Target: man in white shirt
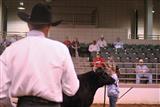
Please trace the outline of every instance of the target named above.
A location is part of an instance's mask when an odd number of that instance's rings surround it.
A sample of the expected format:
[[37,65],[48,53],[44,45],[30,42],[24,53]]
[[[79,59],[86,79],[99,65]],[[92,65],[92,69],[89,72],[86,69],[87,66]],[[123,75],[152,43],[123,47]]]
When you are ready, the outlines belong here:
[[106,56],[107,49],[106,51],[107,43],[105,40],[103,35],[101,35],[101,37],[97,42],[98,45],[100,49],[101,56],[106,59],[107,59],[107,54]]
[[89,46],[88,50],[90,53],[90,60],[91,62],[93,58],[95,58],[97,53],[99,53],[100,49],[98,45],[94,39],[93,41]]
[[103,35],[101,35],[101,37],[97,42],[98,46],[101,48],[106,48],[107,44],[105,40]]
[[116,50],[116,53],[119,49],[123,49],[123,46],[124,44],[119,37],[118,37],[114,43],[114,46]]
[[136,75],[136,83],[139,84],[140,82],[140,78],[145,77],[147,77],[149,81],[150,85],[152,82],[152,75],[153,74],[149,73],[149,69],[145,64],[144,66],[144,62],[143,59],[140,59],[139,62],[139,64],[137,65],[135,70],[137,74]]
[[[77,91],[79,87],[79,81],[76,74],[72,60],[67,47],[63,44],[57,41],[48,39],[47,37],[50,27],[58,25],[62,21],[52,22],[52,14],[49,6],[41,3],[39,3],[34,6],[32,10],[31,15],[21,12],[18,13],[18,15],[22,20],[27,22],[29,26],[30,30],[27,34],[27,37],[20,40],[12,44],[8,47],[6,49],[0,57],[0,103],[2,104],[6,98],[6,103],[10,96],[13,97],[19,97],[17,106],[20,107],[35,107],[60,107],[60,103],[63,101],[63,97],[62,92],[69,96],[74,96]],[[2,105],[6,105],[9,103],[4,104]]]

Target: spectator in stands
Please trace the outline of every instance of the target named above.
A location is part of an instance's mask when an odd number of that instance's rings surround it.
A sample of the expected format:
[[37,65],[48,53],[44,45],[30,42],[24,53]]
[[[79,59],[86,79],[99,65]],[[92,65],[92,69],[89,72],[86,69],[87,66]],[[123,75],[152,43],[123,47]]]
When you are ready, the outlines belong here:
[[103,35],[102,34],[100,38],[97,42],[97,43],[100,48],[100,52],[102,56],[102,57],[106,58],[106,52],[107,42],[105,40]]
[[105,61],[106,60],[102,57],[101,56],[99,53],[97,53],[95,58],[93,58],[93,62],[91,64],[93,68],[94,71],[96,71],[96,69],[105,69],[105,64],[106,66]]
[[67,35],[63,43],[68,47],[71,47],[72,45],[71,41],[70,41],[68,36]]
[[74,38],[76,39],[72,41],[72,47],[74,50],[74,55],[75,57],[79,57],[79,53],[80,45],[78,38]]
[[108,85],[107,89],[107,93],[109,98],[109,107],[116,107],[116,103],[118,99],[119,93],[119,81],[118,77],[119,73],[119,68],[118,67],[115,69],[113,69],[109,67],[107,67],[107,69],[112,78],[115,79],[115,83],[111,85]]
[[118,37],[114,43],[114,46],[116,50],[117,53],[119,51],[117,50],[123,49],[123,46],[124,44],[119,37]]
[[63,43],[67,46],[71,55],[72,57],[73,55],[73,53],[72,42],[70,41],[68,36],[67,35]]
[[136,75],[136,83],[139,84],[140,82],[140,78],[145,77],[147,77],[149,81],[150,85],[152,82],[152,75],[149,71],[149,69],[144,63],[143,59],[140,59],[139,62],[139,64],[137,65],[135,70],[137,74]]
[[96,40],[92,40],[94,41],[89,45],[88,51],[90,52],[90,61],[94,60],[93,59],[94,57],[95,59],[96,55],[100,50],[99,46],[97,45]]
[[100,38],[97,42],[97,44],[98,44],[100,48],[106,48],[107,44],[107,42],[105,40],[103,35],[102,34]]
[[[48,39],[48,34],[51,26],[55,26],[61,23],[61,21],[53,22],[51,10],[50,6],[46,4],[39,3],[34,6],[30,15],[26,13],[22,12],[18,12],[18,16],[24,21],[28,23],[30,31],[28,32],[26,37],[12,44],[4,51],[0,57],[0,105],[6,105],[6,107],[10,107],[8,103],[10,104],[9,97],[18,97],[18,102],[17,107],[60,107],[63,100],[63,92],[69,96],[75,95],[79,88],[79,81],[76,74],[72,60],[67,47],[64,44],[57,41]],[[8,104],[3,104],[6,102]]]

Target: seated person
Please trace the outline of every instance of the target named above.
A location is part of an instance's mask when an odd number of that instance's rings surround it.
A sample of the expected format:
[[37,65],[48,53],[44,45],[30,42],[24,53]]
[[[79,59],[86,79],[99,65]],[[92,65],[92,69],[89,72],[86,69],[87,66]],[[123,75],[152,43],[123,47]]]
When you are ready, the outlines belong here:
[[102,57],[101,57],[99,53],[97,53],[95,58],[93,60],[91,64],[91,66],[92,66],[94,71],[97,69],[105,69],[105,59]]
[[90,53],[90,61],[94,60],[92,59],[96,57],[97,52],[101,51],[100,50],[100,49],[95,40],[94,39],[91,45],[90,43],[88,50]]
[[114,48],[116,49],[116,53],[119,49],[123,49],[123,47],[124,43],[121,41],[119,37],[118,37],[116,41],[115,43],[114,41]]
[[102,34],[100,38],[97,42],[97,43],[100,49],[101,56],[104,58],[106,58],[106,53],[107,49],[106,51],[107,44],[106,40],[105,40],[103,35]]
[[68,37],[66,37],[63,43],[68,47],[70,47],[72,44]]
[[150,85],[152,82],[152,75],[153,74],[149,73],[149,69],[145,64],[144,66],[144,62],[143,59],[140,59],[139,62],[139,64],[137,65],[135,70],[137,74],[136,75],[136,83],[139,84],[140,82],[140,78],[145,77],[147,77],[149,81]]
[[106,48],[107,44],[107,42],[105,40],[103,34],[101,37],[97,42],[97,44],[98,44],[100,48]]

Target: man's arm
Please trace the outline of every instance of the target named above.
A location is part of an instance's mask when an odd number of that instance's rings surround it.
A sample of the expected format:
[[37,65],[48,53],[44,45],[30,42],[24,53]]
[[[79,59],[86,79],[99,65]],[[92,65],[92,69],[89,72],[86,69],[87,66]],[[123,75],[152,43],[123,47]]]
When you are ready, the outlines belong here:
[[104,47],[108,46],[107,45],[107,42],[105,40],[104,42]]
[[89,45],[88,51],[90,52],[94,51],[92,49],[92,45]]
[[72,60],[68,50],[67,49],[65,53],[66,57],[64,64],[64,72],[62,76],[62,85],[63,91],[66,95],[71,96],[76,95],[74,94],[78,91],[79,87],[79,81],[76,74]]
[[97,48],[97,52],[101,51],[100,50],[100,47],[97,45],[96,44]]
[[7,61],[7,54],[6,49],[0,57],[0,104],[3,105],[1,104],[5,105],[2,103],[6,102],[5,106],[6,104],[11,105],[11,103],[9,99],[9,89],[10,85],[11,81],[10,83],[10,78],[8,74]]
[[148,69],[147,65],[145,65],[145,72],[149,72],[149,67]]

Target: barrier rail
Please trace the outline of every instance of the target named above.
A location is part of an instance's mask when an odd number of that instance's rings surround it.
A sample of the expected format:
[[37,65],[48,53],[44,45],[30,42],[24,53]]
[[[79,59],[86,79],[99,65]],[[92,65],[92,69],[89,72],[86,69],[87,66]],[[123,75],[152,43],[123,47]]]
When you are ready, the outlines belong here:
[[[135,84],[136,79],[136,75],[135,68],[137,64],[138,63],[118,63],[116,64],[121,66],[120,69],[120,73],[121,71],[120,75],[121,73],[119,80],[120,78],[120,81],[130,82],[134,82]],[[160,83],[160,63],[143,63],[148,66],[150,70],[149,72],[153,73],[152,74],[153,80],[152,78],[153,83],[157,84]],[[146,80],[146,78],[142,78],[141,80]]]
[[[119,66],[120,70],[120,75],[119,79],[121,83],[136,83],[136,75],[135,68],[137,64],[138,63],[125,63],[117,62],[115,63]],[[145,64],[149,67],[150,71],[152,74],[153,79],[152,80],[154,84],[159,84],[160,82],[160,63],[143,63]],[[79,74],[84,73],[91,70],[92,68],[90,66],[90,62],[84,61],[86,60],[82,61],[84,60],[80,60],[76,61],[75,58],[73,61],[75,65],[75,70],[76,68],[77,74]],[[143,84],[147,79],[145,78],[140,79],[143,81]]]
[[160,40],[160,35],[148,35],[146,38],[144,34],[132,35],[134,34],[129,34],[128,38],[131,39],[131,38],[134,39],[140,39],[144,40],[142,39],[155,40]]

